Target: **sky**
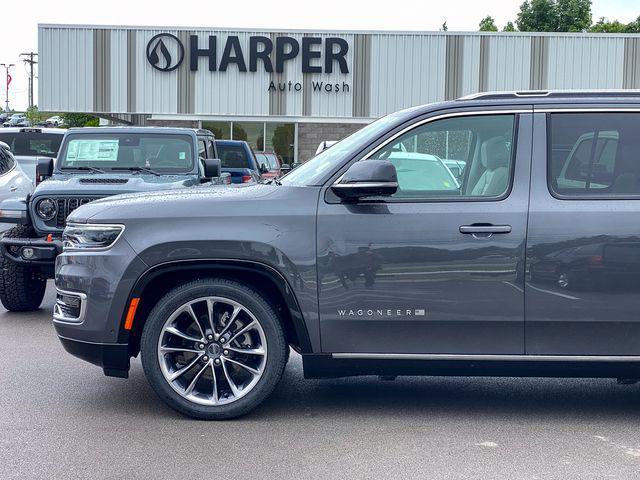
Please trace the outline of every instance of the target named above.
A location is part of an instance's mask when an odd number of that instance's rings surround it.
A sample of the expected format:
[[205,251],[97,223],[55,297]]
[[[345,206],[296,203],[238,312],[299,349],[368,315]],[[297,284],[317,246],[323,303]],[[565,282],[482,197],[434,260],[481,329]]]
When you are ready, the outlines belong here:
[[[174,26],[330,30],[439,30],[446,20],[449,31],[477,31],[480,20],[490,14],[501,29],[508,20],[515,20],[522,0],[421,0],[314,0],[277,0],[269,3],[263,0],[222,1],[210,2],[210,6],[201,0],[181,0],[175,3],[164,0],[97,0],[42,0],[14,1],[2,0],[2,35],[0,39],[0,63],[14,63],[9,99],[10,107],[18,110],[26,108],[28,96],[27,90],[28,80],[26,65],[21,62],[18,54],[37,50],[37,25],[41,23],[162,26]],[[640,16],[640,0],[593,0],[592,10],[594,21],[601,17],[629,22]],[[4,105],[4,68],[0,72],[0,98]]]

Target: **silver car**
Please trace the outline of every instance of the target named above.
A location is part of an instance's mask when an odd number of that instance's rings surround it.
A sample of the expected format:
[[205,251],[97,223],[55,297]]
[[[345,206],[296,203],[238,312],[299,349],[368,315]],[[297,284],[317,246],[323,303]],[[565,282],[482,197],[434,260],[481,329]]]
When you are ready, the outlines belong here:
[[[0,141],[0,202],[6,199],[13,198],[24,199],[33,189],[31,180],[27,177],[11,152],[8,145]],[[5,230],[11,225],[7,224],[8,225],[0,227],[0,232]]]
[[5,128],[0,131],[0,142],[6,143],[24,172],[35,186],[35,176],[36,166],[39,158],[56,158],[64,134],[66,130],[53,128]]

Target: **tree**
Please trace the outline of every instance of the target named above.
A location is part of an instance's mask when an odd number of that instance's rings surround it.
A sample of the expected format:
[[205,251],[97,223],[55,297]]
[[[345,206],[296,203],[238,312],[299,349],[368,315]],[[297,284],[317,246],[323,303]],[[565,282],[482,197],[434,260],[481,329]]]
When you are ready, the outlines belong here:
[[517,19],[517,26],[520,31],[561,32],[581,32],[586,31],[590,28],[592,19],[591,14],[591,0],[526,0],[521,6]]
[[95,124],[100,123],[98,117],[92,115],[80,113],[64,113],[62,116],[67,127],[78,127],[91,126]]
[[498,31],[498,29],[493,18],[492,17],[488,15],[480,21],[479,26],[479,31],[483,31],[496,32]]
[[590,27],[589,31],[595,33],[624,33],[626,30],[626,25],[616,20],[612,21],[606,20],[605,17],[601,17],[597,22]]
[[43,120],[43,114],[39,112],[37,106],[32,106],[27,108],[25,112],[25,116],[32,126]]
[[441,31],[448,31],[448,28],[446,20],[445,20],[442,25],[441,27]]
[[515,32],[516,30],[514,23],[511,21],[509,21],[505,26],[503,29],[504,32]]
[[557,0],[557,4],[556,12],[558,17],[556,31],[565,32],[583,32],[588,30],[591,25],[592,20],[591,9],[591,0]]

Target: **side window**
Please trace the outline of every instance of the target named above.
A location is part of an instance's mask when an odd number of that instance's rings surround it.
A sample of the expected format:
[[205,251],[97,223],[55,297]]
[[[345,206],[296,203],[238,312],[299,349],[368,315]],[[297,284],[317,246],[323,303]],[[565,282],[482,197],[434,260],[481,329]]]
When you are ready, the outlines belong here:
[[201,158],[212,158],[207,156],[207,149],[205,141],[203,138],[198,138],[198,156]]
[[14,166],[15,161],[14,160],[10,153],[0,147],[0,175],[3,175],[9,172]]
[[549,189],[557,195],[570,197],[591,196],[609,196],[635,194],[640,194],[640,159],[637,154],[640,150],[640,114],[634,113],[551,113],[548,122],[548,153]]
[[508,191],[513,168],[513,153],[515,125],[515,116],[511,114],[497,114],[450,118],[434,121],[414,128],[375,153],[370,159],[384,159],[394,163],[397,172],[399,187],[394,197],[422,199],[449,197],[478,197],[482,199],[503,197]]

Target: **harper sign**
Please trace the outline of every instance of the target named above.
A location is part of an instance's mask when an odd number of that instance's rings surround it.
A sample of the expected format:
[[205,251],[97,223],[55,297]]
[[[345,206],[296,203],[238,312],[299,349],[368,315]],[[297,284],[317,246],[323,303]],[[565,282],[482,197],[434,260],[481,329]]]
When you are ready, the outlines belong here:
[[[220,58],[218,58],[218,36],[209,34],[207,41],[200,45],[198,35],[190,35],[188,49],[189,69],[197,72],[200,58],[206,57],[209,71],[225,72],[231,65],[235,65],[239,72],[256,72],[260,68],[267,72],[284,73],[286,64],[301,55],[301,73],[318,74],[332,74],[336,68],[343,74],[350,73],[346,58],[349,47],[348,42],[340,37],[302,37],[301,41],[289,36],[275,36],[275,41],[265,36],[250,36],[248,51],[243,50],[239,36],[231,35],[226,37]],[[148,43],[146,49],[147,60],[153,68],[165,72],[174,70],[182,64],[185,56],[185,46],[179,38],[169,33],[161,33],[153,37]]]

